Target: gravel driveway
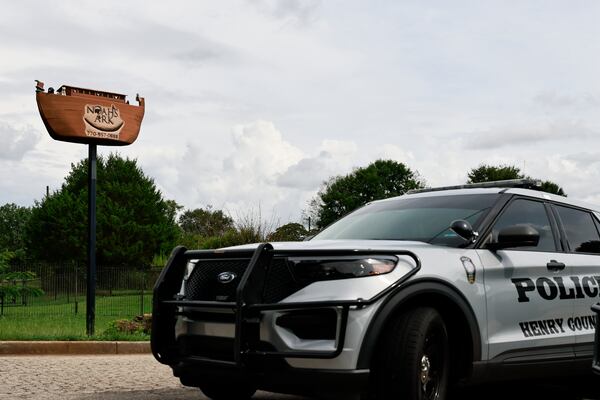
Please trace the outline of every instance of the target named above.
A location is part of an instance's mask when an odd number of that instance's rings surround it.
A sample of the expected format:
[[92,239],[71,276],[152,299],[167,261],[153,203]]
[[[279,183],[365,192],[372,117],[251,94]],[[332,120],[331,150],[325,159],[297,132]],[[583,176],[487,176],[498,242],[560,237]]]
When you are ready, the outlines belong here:
[[[78,356],[22,356],[0,357],[0,400],[138,400],[199,400],[206,399],[198,389],[182,387],[177,378],[172,377],[171,369],[155,361],[151,355],[112,355]],[[488,387],[469,394],[464,393],[452,400],[512,400],[553,399],[566,400],[572,398],[569,391],[559,387],[553,388],[526,385],[506,384],[493,388]],[[263,392],[258,392],[254,399],[287,400],[312,400],[304,397],[295,397]]]
[[[171,369],[159,363],[150,355],[70,356],[26,356],[0,357],[0,400],[7,400],[97,400],[138,400],[200,400],[207,398],[197,389],[183,387],[172,374]],[[260,392],[254,398],[277,400],[309,400],[304,398]]]

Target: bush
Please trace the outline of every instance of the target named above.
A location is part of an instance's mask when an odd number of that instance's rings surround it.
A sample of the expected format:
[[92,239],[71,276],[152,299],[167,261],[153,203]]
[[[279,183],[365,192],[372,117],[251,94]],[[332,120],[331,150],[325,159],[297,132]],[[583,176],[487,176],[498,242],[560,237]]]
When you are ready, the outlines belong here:
[[152,318],[152,314],[145,314],[143,315],[137,316],[132,319],[121,319],[110,322],[108,327],[103,334],[106,336],[119,336],[124,334],[129,335],[149,335],[151,331]]
[[276,224],[274,219],[267,221],[263,220],[260,207],[257,212],[250,210],[246,214],[240,215],[236,218],[235,226],[227,228],[221,235],[203,236],[197,233],[186,232],[182,229],[178,239],[178,243],[189,249],[214,249],[252,243],[257,243],[267,241],[269,236],[273,232],[273,228]]
[[288,223],[278,228],[267,237],[267,241],[275,241],[279,242],[288,241],[301,241],[308,236],[309,233],[304,226],[298,223]]

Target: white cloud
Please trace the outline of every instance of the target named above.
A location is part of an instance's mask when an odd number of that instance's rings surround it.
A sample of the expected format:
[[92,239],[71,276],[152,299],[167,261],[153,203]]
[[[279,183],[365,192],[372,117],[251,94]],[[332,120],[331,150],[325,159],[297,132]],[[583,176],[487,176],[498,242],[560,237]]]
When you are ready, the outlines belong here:
[[390,159],[395,161],[404,163],[410,165],[414,161],[415,157],[413,152],[407,150],[407,147],[401,147],[397,145],[388,143],[380,146],[377,146],[376,149],[377,158],[386,159]]
[[321,0],[250,0],[249,2],[257,7],[262,12],[277,18],[291,21],[299,25],[305,25],[313,21],[316,17],[316,12],[321,4]]
[[330,177],[349,172],[348,170],[355,164],[356,160],[357,147],[356,143],[350,141],[328,140],[324,140],[317,150],[317,154],[312,156],[306,156],[297,163],[291,166],[281,175],[277,178],[277,184],[283,187],[302,189],[309,191],[316,191],[324,181]]
[[189,142],[182,156],[167,152],[147,152],[146,158],[152,157],[153,161],[145,163],[155,176],[161,178],[159,183],[167,197],[174,198],[189,209],[210,204],[217,208],[224,209],[234,216],[243,215],[249,210],[261,208],[264,217],[280,219],[284,222],[291,220],[298,221],[301,212],[324,180],[331,176],[348,173],[357,163],[358,146],[353,142],[340,140],[325,140],[316,148],[314,153],[306,152],[291,144],[271,121],[258,120],[247,124],[238,124],[231,129],[229,146],[223,146],[220,151],[214,151],[212,147],[196,141]]
[[555,91],[543,91],[534,96],[533,101],[540,106],[549,109],[571,108],[594,107],[598,107],[600,104],[598,97],[590,93],[570,94],[559,93]]
[[288,219],[292,211],[298,205],[289,203],[289,192],[280,190],[276,183],[277,177],[303,157],[302,151],[285,140],[272,122],[260,120],[246,124],[239,124],[232,128],[230,146],[224,146],[218,151],[197,141],[190,142],[181,158],[172,157],[167,164],[160,167],[171,176],[177,175],[177,179],[164,184],[165,191],[190,208],[211,204],[217,208],[224,208],[233,214],[241,213],[246,209],[261,207],[265,213],[285,214]]
[[190,208],[208,204],[237,211],[260,204],[265,214],[275,208],[280,217],[294,219],[323,181],[383,157],[405,162],[432,185],[463,184],[468,170],[482,163],[525,164],[524,173],[559,182],[573,198],[594,196],[594,184],[600,177],[595,148],[600,147],[600,83],[597,78],[598,54],[589,40],[600,35],[597,19],[600,3],[578,8],[564,2],[540,6],[526,1],[508,6],[499,0],[481,5],[467,3],[380,2],[377,6],[361,1],[325,2],[314,0],[234,0],[230,2],[176,2],[171,6],[139,0],[102,3],[87,1],[57,4],[34,0],[4,3],[0,19],[0,89],[0,141],[1,203],[16,199],[30,205],[49,184],[56,189],[71,163],[85,156],[85,146],[54,143],[47,137],[36,143],[36,132],[44,129],[34,102],[33,79],[43,79],[48,87],[69,84],[147,96],[147,113],[138,142],[118,151],[137,159],[166,195]]
[[225,159],[223,164],[225,173],[240,173],[258,183],[262,181],[271,181],[277,174],[282,172],[302,158],[302,151],[284,140],[281,134],[271,122],[261,120],[248,124],[235,126],[233,130],[233,152]]
[[40,139],[40,133],[29,126],[21,128],[17,127],[5,122],[0,121],[0,159],[11,160],[21,160],[26,153],[34,149]]
[[532,122],[529,126],[523,125],[498,127],[484,131],[466,133],[462,135],[462,141],[466,149],[490,149],[504,147],[512,147],[526,145],[534,145],[539,146],[542,142],[555,141],[580,140],[597,136],[597,133],[580,121],[561,120],[557,121]]
[[298,188],[308,190],[313,190],[321,184],[323,180],[323,175],[329,170],[330,172],[335,161],[330,153],[323,151],[316,156],[302,159],[296,164],[288,168],[283,174],[278,177],[277,182],[281,187],[294,188]]
[[570,154],[565,156],[565,159],[574,163],[578,166],[582,168],[586,168],[596,163],[600,162],[600,153],[586,152],[578,152],[580,153]]

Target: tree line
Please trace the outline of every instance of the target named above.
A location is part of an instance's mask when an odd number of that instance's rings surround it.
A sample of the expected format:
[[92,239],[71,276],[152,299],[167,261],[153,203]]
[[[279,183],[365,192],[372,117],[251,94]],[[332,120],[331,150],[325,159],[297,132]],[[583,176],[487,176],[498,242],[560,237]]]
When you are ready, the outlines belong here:
[[[324,228],[346,214],[371,201],[401,195],[412,189],[421,189],[427,187],[426,183],[420,176],[418,172],[412,170],[402,163],[391,160],[378,160],[365,167],[356,169],[347,175],[332,177],[323,183],[317,195],[311,200],[307,214],[315,223],[317,230]],[[518,167],[510,165],[494,165],[482,164],[468,172],[466,184],[516,179],[533,179],[525,174]],[[546,180],[542,180],[541,190],[549,193],[566,196],[564,190],[556,183]]]
[[[144,173],[135,160],[113,154],[99,158],[97,166],[97,260],[99,265],[117,265],[146,266],[163,263],[173,247],[178,244],[191,248],[216,248],[263,241],[292,241],[301,240],[328,225],[342,216],[371,201],[404,194],[409,190],[427,187],[425,180],[404,164],[391,160],[378,160],[365,167],[355,169],[347,175],[330,177],[321,187],[304,212],[304,221],[288,223],[278,227],[264,222],[260,216],[250,214],[234,219],[225,211],[209,206],[185,210],[173,200],[165,199],[152,178]],[[33,207],[22,207],[11,203],[0,206],[0,257],[2,264],[27,262],[32,260],[54,262],[85,262],[87,246],[87,161],[82,160],[72,165],[60,188],[34,203]],[[469,171],[467,183],[526,178],[519,168],[511,165],[483,165]],[[544,180],[542,190],[565,196],[563,189],[555,183]]]

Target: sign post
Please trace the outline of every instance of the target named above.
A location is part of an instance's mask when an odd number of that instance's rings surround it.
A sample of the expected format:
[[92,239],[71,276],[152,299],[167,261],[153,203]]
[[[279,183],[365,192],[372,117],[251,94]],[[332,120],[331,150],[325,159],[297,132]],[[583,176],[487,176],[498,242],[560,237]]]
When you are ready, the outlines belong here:
[[86,331],[88,336],[93,336],[95,329],[95,302],[96,280],[96,192],[97,170],[97,144],[89,144],[88,163],[88,235],[87,268],[86,314]]
[[136,95],[137,105],[130,105],[125,95],[69,86],[61,86],[56,92],[52,87],[45,92],[43,82],[36,81],[36,100],[41,117],[51,137],[56,140],[77,143],[88,144],[88,233],[86,305],[86,331],[88,336],[94,335],[95,327],[95,300],[97,268],[96,261],[96,193],[97,171],[97,145],[121,146],[133,143],[137,138],[145,111],[145,100]]

